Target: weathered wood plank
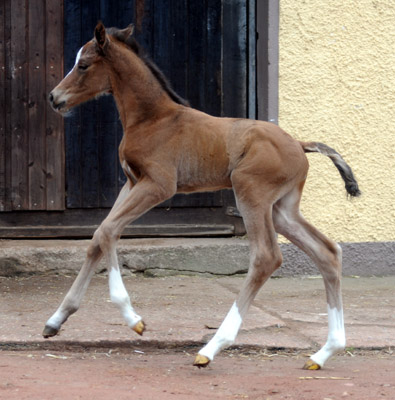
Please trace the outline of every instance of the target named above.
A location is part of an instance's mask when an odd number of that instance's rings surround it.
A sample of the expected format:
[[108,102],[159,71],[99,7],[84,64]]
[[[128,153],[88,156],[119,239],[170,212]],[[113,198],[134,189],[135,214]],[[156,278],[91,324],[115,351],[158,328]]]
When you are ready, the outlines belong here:
[[[122,29],[133,23],[135,19],[136,0],[130,0],[126,1],[119,1],[117,7],[113,7],[114,2],[109,2],[114,9],[113,14],[116,15],[116,20],[110,26],[115,26]],[[149,3],[149,1],[146,2]]]
[[[236,233],[234,226],[230,224],[208,224],[204,225],[194,224],[171,224],[167,225],[131,225],[126,227],[121,238],[134,237],[176,237],[181,236],[185,237],[218,236],[232,236]],[[0,227],[0,238],[58,238],[91,238],[94,233],[97,229],[98,225],[87,226],[83,225],[77,225],[75,226],[39,226],[9,227],[8,228]]]
[[170,5],[171,12],[170,15],[170,24],[168,33],[169,37],[169,48],[165,49],[171,59],[170,65],[170,69],[168,77],[173,88],[181,97],[186,98],[187,94],[187,85],[188,41],[188,0],[171,0]]
[[[82,173],[80,160],[82,155],[80,146],[82,133],[81,124],[81,108],[77,108],[73,111],[72,115],[64,120],[66,155],[67,196],[67,207],[72,208],[78,208],[82,206],[81,175]],[[81,33],[81,9],[80,4],[81,0],[67,0],[64,4],[64,70],[66,74],[72,69],[75,62],[75,58],[78,51],[82,44]]]
[[247,13],[246,0],[223,0],[223,27],[222,31],[223,41],[223,115],[229,117],[247,117],[246,99],[247,91],[247,53],[246,49],[247,43]]
[[28,63],[26,62],[27,46],[27,26],[28,22],[26,4],[25,0],[16,0],[12,2],[11,13],[11,53],[10,57],[11,63],[11,108],[12,112],[11,117],[11,135],[12,157],[11,166],[12,170],[11,185],[11,194],[12,208],[15,210],[21,210],[28,209],[29,205],[28,196],[28,83]]
[[200,193],[182,194],[178,194],[156,207],[163,208],[169,208],[167,209],[178,207],[197,207],[195,208],[204,207],[219,207],[223,206],[223,202],[222,191],[218,191],[214,192]]
[[207,0],[207,29],[206,52],[206,66],[207,72],[205,84],[206,91],[205,95],[206,103],[206,111],[215,116],[221,116],[222,100],[222,55],[221,30],[221,19],[222,9],[218,5],[218,0]]
[[[225,215],[225,210],[218,208],[206,208],[175,208],[167,210],[159,209],[154,209],[138,219],[135,223],[128,226],[125,232],[126,236],[150,236],[183,235],[192,232],[194,236],[234,234],[244,233],[242,219]],[[52,212],[38,211],[34,212],[24,211],[16,213],[0,213],[0,238],[9,237],[20,237],[25,233],[27,237],[36,235],[42,237],[66,237],[70,235],[80,237],[90,237],[108,213],[108,209],[74,209],[61,212]]]
[[4,38],[5,54],[5,106],[4,110],[5,114],[5,150],[4,148],[5,156],[5,206],[4,211],[12,211],[11,192],[12,160],[12,151],[11,147],[12,143],[11,132],[11,88],[11,18],[11,0],[5,0],[4,5],[5,19],[4,24],[5,34]]
[[[99,174],[99,170],[100,166],[99,161],[98,136],[97,118],[98,110],[98,104],[95,100],[81,105],[81,123],[83,131],[81,137],[82,153],[80,158],[81,166],[82,207],[99,207],[99,189],[100,185]],[[81,46],[93,38],[93,31],[99,19],[99,9],[96,5],[96,0],[85,0],[81,2],[81,17],[83,22],[81,24]]]
[[197,1],[190,1],[188,11],[188,28],[189,32],[188,55],[188,98],[192,106],[203,111],[207,111],[206,106],[205,90],[207,53],[206,52],[206,25],[207,21],[206,12],[206,7],[205,2]]
[[6,118],[6,46],[5,41],[6,33],[5,29],[6,21],[6,10],[5,1],[0,3],[0,212],[5,211],[7,207],[6,190]]
[[170,73],[170,66],[172,62],[170,52],[169,53],[171,37],[170,36],[170,0],[164,0],[159,2],[154,2],[154,21],[153,26],[154,34],[153,41],[154,43],[152,57],[155,62],[166,76],[169,77]]
[[[47,150],[46,159],[46,196],[47,210],[61,210],[65,209],[65,161],[64,138],[64,129],[63,118],[52,110],[45,98],[46,108],[46,146]],[[63,1],[53,0],[47,1],[46,8],[46,85],[45,96],[56,86],[63,77]]]
[[153,30],[154,20],[153,16],[154,14],[154,0],[135,0],[136,8],[134,19],[135,25],[135,31],[134,33],[138,42],[152,58],[153,52],[153,36],[154,28]]
[[29,193],[28,206],[30,210],[41,210],[46,209],[46,143],[45,138],[46,134],[45,117],[46,112],[45,85],[46,76],[45,65],[45,0],[37,0],[28,9],[28,64],[28,93],[29,91],[28,103],[28,171]]
[[257,118],[256,110],[257,106],[256,85],[256,46],[257,42],[256,23],[256,0],[248,0],[248,66],[248,118],[255,119]]

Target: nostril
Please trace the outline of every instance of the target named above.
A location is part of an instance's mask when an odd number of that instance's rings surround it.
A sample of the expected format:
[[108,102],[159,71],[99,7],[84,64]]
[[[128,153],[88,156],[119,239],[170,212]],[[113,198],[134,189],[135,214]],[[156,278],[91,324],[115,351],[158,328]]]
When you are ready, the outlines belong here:
[[53,103],[54,99],[52,92],[51,92],[48,97],[49,101],[52,103]]

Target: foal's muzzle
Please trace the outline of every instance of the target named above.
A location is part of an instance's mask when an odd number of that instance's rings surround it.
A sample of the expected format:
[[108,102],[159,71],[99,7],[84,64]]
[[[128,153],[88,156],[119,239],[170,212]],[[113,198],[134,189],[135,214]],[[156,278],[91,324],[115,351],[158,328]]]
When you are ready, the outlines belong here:
[[55,99],[53,92],[53,91],[49,94],[48,99],[49,101],[51,106],[54,110],[59,112],[64,107],[66,103],[65,101],[61,101],[57,102]]

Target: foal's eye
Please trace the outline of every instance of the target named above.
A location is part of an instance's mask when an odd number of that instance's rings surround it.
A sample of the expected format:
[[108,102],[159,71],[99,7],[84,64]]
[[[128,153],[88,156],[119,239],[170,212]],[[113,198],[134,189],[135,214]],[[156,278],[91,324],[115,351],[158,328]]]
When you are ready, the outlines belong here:
[[80,65],[78,65],[78,69],[81,71],[85,71],[88,67],[88,65],[82,64]]

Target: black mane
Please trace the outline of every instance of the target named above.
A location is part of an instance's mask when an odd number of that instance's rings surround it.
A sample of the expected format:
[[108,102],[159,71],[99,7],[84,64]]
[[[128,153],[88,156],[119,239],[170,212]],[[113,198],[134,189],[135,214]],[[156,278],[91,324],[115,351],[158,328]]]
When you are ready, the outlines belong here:
[[159,68],[157,66],[150,58],[147,54],[134,38],[132,35],[125,39],[120,30],[116,28],[107,28],[107,32],[116,39],[122,42],[128,46],[145,64],[148,67],[163,89],[169,96],[172,100],[179,104],[189,107],[190,106],[187,100],[184,99],[175,92],[172,88],[170,83]]

